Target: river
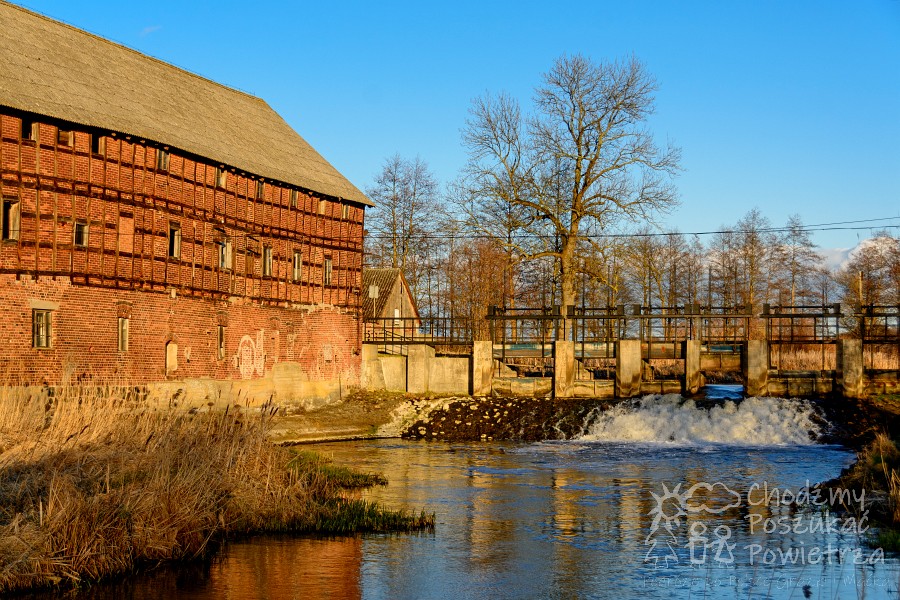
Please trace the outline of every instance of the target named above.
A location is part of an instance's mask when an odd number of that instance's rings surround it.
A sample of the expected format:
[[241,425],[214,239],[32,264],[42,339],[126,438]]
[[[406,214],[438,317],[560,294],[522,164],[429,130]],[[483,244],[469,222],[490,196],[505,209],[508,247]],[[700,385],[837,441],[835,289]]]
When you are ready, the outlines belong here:
[[366,492],[366,497],[393,507],[425,508],[437,514],[435,533],[321,538],[264,537],[227,545],[212,564],[172,571],[167,570],[84,591],[78,598],[270,598],[384,598],[896,598],[900,576],[898,560],[867,544],[869,522],[824,511],[815,486],[805,495],[804,487],[836,476],[854,457],[843,447],[814,444],[809,435],[818,426],[810,417],[811,406],[797,401],[728,402],[706,409],[673,397],[653,397],[602,417],[578,440],[532,443],[445,443],[384,440],[317,444],[311,447],[342,464],[386,474],[390,485]]

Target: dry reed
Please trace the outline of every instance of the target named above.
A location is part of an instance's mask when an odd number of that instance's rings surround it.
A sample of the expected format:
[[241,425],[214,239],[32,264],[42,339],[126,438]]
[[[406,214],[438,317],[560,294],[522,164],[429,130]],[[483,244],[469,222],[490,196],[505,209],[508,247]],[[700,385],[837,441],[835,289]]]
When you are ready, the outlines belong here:
[[297,458],[296,452],[272,445],[265,437],[270,410],[250,412],[234,406],[223,412],[152,410],[137,397],[111,389],[90,391],[65,389],[53,397],[4,388],[0,399],[0,592],[57,584],[70,585],[133,571],[144,564],[189,559],[206,555],[225,537],[255,532],[397,530],[433,527],[434,517],[392,512],[346,497],[344,489],[384,483],[376,477],[356,476],[348,479],[329,471],[321,459]]

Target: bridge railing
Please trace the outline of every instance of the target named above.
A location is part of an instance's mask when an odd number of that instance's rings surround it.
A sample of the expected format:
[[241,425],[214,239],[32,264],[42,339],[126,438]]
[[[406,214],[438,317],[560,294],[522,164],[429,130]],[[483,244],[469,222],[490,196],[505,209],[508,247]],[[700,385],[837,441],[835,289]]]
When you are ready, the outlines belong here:
[[456,317],[400,317],[396,318],[368,318],[363,323],[363,343],[376,344],[386,352],[393,354],[405,354],[407,345],[430,345],[441,351],[453,353],[465,352],[469,350],[474,339],[484,339],[488,334],[485,325],[472,319]]

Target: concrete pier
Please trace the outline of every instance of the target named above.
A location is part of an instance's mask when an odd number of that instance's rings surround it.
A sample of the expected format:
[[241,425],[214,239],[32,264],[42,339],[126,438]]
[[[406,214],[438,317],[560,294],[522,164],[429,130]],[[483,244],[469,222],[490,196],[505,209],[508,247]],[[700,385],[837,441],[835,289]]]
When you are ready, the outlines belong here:
[[554,361],[553,394],[555,398],[569,398],[573,396],[576,366],[575,355],[575,344],[571,341],[556,341],[554,344]]
[[474,341],[471,368],[471,389],[470,393],[474,396],[486,396],[491,394],[493,379],[494,366],[493,353],[493,343],[488,339],[487,341]]
[[843,396],[851,398],[863,398],[865,390],[863,362],[862,341],[858,339],[843,339],[838,341],[837,348],[837,369],[836,378],[840,392]]
[[744,349],[745,354],[742,358],[743,375],[746,383],[746,394],[749,396],[767,396],[768,376],[769,367],[768,362],[768,343],[764,340],[748,340]]
[[701,348],[701,342],[698,340],[686,340],[683,345],[683,354],[685,365],[685,375],[683,392],[686,394],[694,394],[698,393],[702,385],[702,378],[700,366]]
[[619,398],[629,398],[641,395],[641,372],[642,368],[641,349],[641,344],[639,340],[618,340],[616,351],[615,390],[615,396]]

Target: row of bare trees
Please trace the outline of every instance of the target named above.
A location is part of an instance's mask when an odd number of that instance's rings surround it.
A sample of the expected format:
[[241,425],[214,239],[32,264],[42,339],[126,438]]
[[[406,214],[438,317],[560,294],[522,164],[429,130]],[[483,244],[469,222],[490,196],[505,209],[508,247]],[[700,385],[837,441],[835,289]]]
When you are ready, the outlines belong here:
[[900,304],[900,240],[885,230],[859,246],[842,268],[834,272],[827,269],[799,215],[776,227],[756,208],[710,236],[687,235],[661,228],[660,219],[678,203],[673,181],[679,169],[679,149],[657,146],[645,123],[653,111],[654,80],[635,58],[609,63],[576,56],[559,58],[544,78],[527,110],[507,94],[487,95],[474,101],[462,135],[469,159],[460,176],[442,189],[422,158],[389,157],[368,193],[377,206],[367,215],[367,265],[402,268],[424,315],[481,319],[491,304],[513,308],[564,305],[599,307],[620,305],[675,306],[693,303],[714,306],[777,304],[794,305],[846,302],[853,304]]

